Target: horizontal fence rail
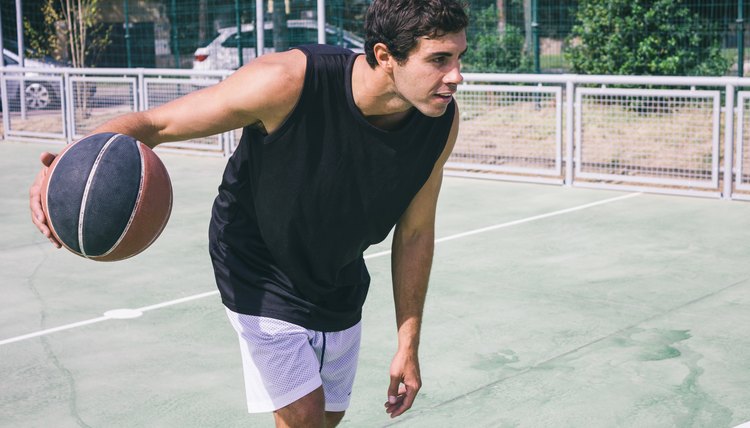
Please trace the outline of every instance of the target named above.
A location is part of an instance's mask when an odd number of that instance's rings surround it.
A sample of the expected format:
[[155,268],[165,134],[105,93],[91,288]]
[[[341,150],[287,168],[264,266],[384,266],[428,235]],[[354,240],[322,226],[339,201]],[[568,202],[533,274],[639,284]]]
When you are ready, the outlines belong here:
[[[467,73],[455,96],[461,112],[459,136],[445,174],[509,180],[750,200],[750,113],[750,79],[730,77],[678,77],[481,74]],[[83,137],[105,121],[125,113],[156,107],[225,79],[232,72],[164,69],[97,69],[0,67],[3,139],[67,144]],[[160,145],[158,150],[228,157],[238,145],[241,129],[219,135]]]

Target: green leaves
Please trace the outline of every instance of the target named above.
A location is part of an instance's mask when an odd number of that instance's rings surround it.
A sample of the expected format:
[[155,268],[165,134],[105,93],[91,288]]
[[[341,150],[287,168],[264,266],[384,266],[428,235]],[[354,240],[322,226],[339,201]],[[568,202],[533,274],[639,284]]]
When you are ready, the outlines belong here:
[[719,45],[718,32],[710,31],[710,24],[691,12],[680,0],[580,0],[578,15],[579,24],[573,27],[572,35],[567,40],[571,47],[566,54],[575,72],[586,74],[646,75],[723,75],[731,64],[722,54]]
[[467,42],[470,47],[462,61],[463,70],[470,72],[522,72],[531,70],[531,61],[524,53],[524,37],[520,29],[511,25],[506,25],[504,33],[498,31],[498,15],[495,5],[491,5],[486,8],[478,11],[469,9],[470,26],[467,30]]

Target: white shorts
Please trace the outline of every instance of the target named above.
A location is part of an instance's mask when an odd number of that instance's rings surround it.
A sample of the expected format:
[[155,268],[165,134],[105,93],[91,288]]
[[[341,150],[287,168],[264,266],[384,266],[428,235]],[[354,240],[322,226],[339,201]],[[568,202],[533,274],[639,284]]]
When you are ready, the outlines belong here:
[[275,411],[298,400],[323,385],[326,411],[341,412],[348,408],[357,365],[361,333],[361,323],[345,330],[336,332],[321,332],[307,329],[291,323],[275,319],[241,314],[226,309],[230,322],[238,334],[243,365],[248,411],[254,413]]

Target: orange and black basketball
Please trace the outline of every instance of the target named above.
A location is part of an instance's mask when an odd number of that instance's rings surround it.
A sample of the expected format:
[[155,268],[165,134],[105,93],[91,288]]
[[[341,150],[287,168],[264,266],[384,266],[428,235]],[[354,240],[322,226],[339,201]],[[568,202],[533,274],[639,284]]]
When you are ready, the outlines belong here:
[[132,257],[149,247],[161,233],[168,221],[172,206],[172,186],[167,170],[156,154],[148,146],[127,135],[108,133],[98,133],[87,137],[65,148],[53,161],[42,187],[42,205],[52,233],[64,246],[77,255],[99,261],[115,261]]

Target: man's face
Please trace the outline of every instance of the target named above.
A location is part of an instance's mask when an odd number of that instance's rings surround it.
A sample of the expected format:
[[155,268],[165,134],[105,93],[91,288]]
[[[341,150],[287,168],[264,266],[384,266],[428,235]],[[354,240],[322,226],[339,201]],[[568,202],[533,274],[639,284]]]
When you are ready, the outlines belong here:
[[393,70],[393,77],[397,91],[404,100],[412,105],[427,116],[436,117],[443,115],[446,109],[463,78],[460,73],[460,59],[467,47],[465,31],[450,33],[437,38],[420,37],[416,48],[410,53],[406,62],[400,65],[396,64]]

